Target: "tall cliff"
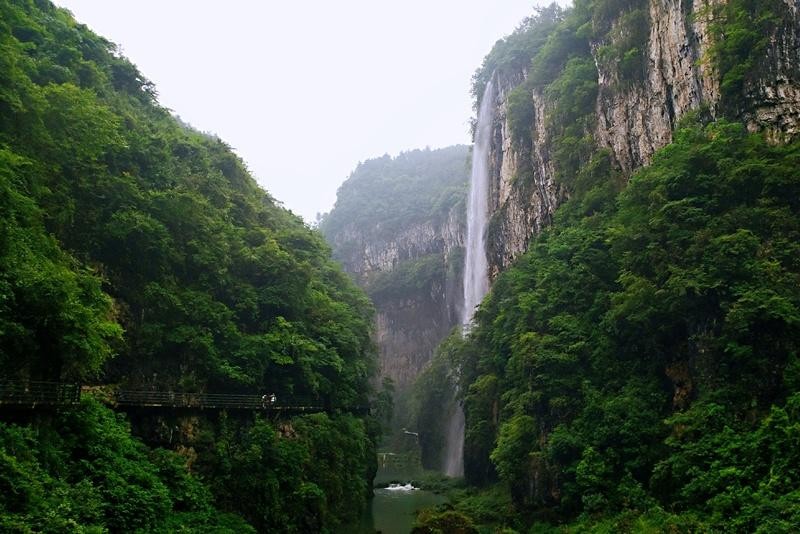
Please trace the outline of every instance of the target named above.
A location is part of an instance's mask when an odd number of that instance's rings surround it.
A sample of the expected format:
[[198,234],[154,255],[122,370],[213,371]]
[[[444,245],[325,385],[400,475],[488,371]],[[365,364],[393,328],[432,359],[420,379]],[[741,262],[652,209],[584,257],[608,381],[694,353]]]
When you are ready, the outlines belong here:
[[[478,486],[499,482],[480,507],[474,500],[456,509],[495,529],[555,530],[792,532],[800,522],[800,476],[794,443],[800,436],[800,202],[799,4],[777,0],[735,0],[686,3],[655,0],[576,0],[573,9],[545,8],[494,47],[473,81],[479,103],[489,80],[496,89],[490,207],[494,211],[487,241],[495,279],[467,338],[450,339],[438,353],[459,364],[465,416],[464,470],[466,481]],[[424,430],[442,426],[436,403],[420,403],[416,416]],[[433,398],[444,379],[421,382],[421,395]]]
[[766,130],[774,140],[785,140],[800,131],[800,44],[799,3],[791,0],[762,2],[751,13],[744,2],[657,0],[630,0],[613,2],[579,3],[568,14],[552,6],[527,20],[509,37],[497,43],[474,78],[474,92],[479,99],[486,82],[494,75],[498,86],[491,163],[492,173],[490,207],[493,217],[490,229],[489,257],[494,277],[527,249],[530,239],[550,223],[556,209],[575,189],[574,174],[599,151],[606,151],[623,177],[651,162],[654,152],[671,142],[675,125],[690,113],[703,113],[711,118],[725,116],[744,121],[751,131]]
[[361,163],[339,190],[335,208],[321,221],[320,228],[334,249],[334,256],[368,293],[376,306],[376,323],[375,340],[379,350],[381,375],[390,377],[399,389],[406,389],[430,360],[436,346],[459,321],[464,232],[464,200],[466,193],[468,148],[463,145],[436,150],[417,150],[404,153],[395,158],[386,156]]

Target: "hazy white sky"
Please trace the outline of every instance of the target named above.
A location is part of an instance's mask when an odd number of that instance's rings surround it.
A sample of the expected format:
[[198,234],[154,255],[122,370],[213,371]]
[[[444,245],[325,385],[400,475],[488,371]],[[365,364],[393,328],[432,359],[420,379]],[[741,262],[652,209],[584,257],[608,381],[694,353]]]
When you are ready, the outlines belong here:
[[537,0],[262,0],[55,0],[97,33],[120,45],[124,54],[157,86],[160,102],[197,128],[217,134],[240,154],[261,185],[291,210],[312,222],[317,212],[329,211],[335,200],[335,191],[360,160],[410,149],[469,143],[468,122],[471,115],[470,78],[496,40],[510,33],[525,16],[532,13]]

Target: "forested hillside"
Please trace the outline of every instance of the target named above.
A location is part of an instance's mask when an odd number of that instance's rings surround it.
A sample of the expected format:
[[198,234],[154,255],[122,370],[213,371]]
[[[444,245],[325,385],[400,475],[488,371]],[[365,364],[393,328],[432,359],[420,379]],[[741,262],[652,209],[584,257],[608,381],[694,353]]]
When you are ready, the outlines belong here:
[[[463,494],[453,510],[421,516],[417,533],[457,527],[471,533],[477,524],[523,532],[794,532],[800,522],[800,373],[800,248],[800,142],[796,139],[798,51],[790,45],[798,36],[797,11],[783,2],[731,2],[681,5],[688,27],[710,36],[700,67],[720,89],[714,100],[689,102],[679,116],[665,111],[668,138],[653,141],[663,118],[638,100],[674,64],[654,62],[652,38],[669,36],[652,32],[675,21],[653,17],[664,5],[653,2],[579,2],[569,11],[551,7],[525,21],[509,38],[499,41],[475,76],[475,94],[479,100],[489,79],[503,80],[510,89],[500,95],[501,118],[513,144],[496,148],[497,160],[513,161],[518,172],[510,179],[511,203],[498,202],[488,244],[495,265],[503,268],[478,312],[473,330],[465,340],[456,334],[445,343],[420,386],[433,399],[448,376],[439,369],[453,365],[459,368],[466,416],[465,477],[471,485],[484,488]],[[536,227],[513,225],[526,210],[514,189],[537,199]],[[512,260],[504,237],[531,231],[527,251]],[[620,109],[646,119],[604,131]],[[422,405],[417,419],[436,429],[437,413],[430,403]],[[616,144],[627,126],[639,146]],[[783,88],[778,94],[765,90],[774,83]],[[652,157],[636,151],[656,147]]]
[[465,465],[467,479],[478,486],[500,481],[520,525],[541,518],[562,521],[580,517],[589,524],[607,517],[606,529],[667,528],[727,529],[738,531],[790,532],[797,523],[800,460],[795,453],[800,434],[798,338],[800,325],[800,267],[797,247],[800,144],[777,148],[735,123],[718,122],[707,126],[687,124],[678,131],[676,142],[658,154],[654,164],[636,175],[620,195],[614,196],[614,174],[606,164],[593,167],[589,190],[562,206],[552,228],[545,231],[516,265],[499,277],[478,316],[476,328],[467,341],[453,340],[442,354],[461,362],[467,414]]
[[[320,228],[333,249],[333,255],[366,291],[376,308],[375,337],[378,350],[381,378],[390,380],[394,398],[393,439],[384,445],[397,452],[417,445],[400,429],[413,427],[411,403],[411,385],[432,358],[435,348],[459,321],[461,303],[465,209],[469,164],[469,149],[465,145],[433,150],[429,149],[404,152],[393,158],[388,155],[360,163],[339,189],[335,206],[321,221]],[[432,468],[439,468],[439,459],[425,455],[423,459]]]
[[[89,399],[77,411],[0,425],[0,529],[16,531],[133,531],[137,529],[169,531],[184,523],[205,532],[224,517],[214,507],[242,516],[257,530],[324,531],[361,512],[367,497],[374,425],[346,412],[368,404],[368,380],[376,365],[370,334],[373,309],[365,296],[332,261],[325,241],[258,187],[240,160],[221,139],[186,128],[157,103],[156,88],[107,41],[75,22],[69,13],[45,1],[19,0],[0,3],[0,374],[0,381],[43,380],[115,385],[144,390],[245,393],[314,398],[329,407],[328,413],[277,422],[250,416],[165,418],[157,423],[183,429],[171,439],[183,455],[147,448],[131,436],[125,421]],[[246,531],[245,522],[230,515],[230,531]]]
[[465,201],[468,176],[468,146],[459,145],[440,149],[410,150],[393,158],[387,155],[360,163],[338,190],[335,208],[323,217],[319,228],[332,240],[341,241],[340,250],[336,250],[336,257],[346,263],[349,259],[347,255],[360,243],[349,243],[359,237],[368,237],[373,241],[390,241],[405,230],[416,225],[431,224],[440,224],[448,218],[452,209]]
[[[0,1],[0,401],[41,381],[85,385],[80,404],[0,403],[0,532],[335,532],[349,528],[368,502],[376,463],[375,446],[390,416],[392,385],[372,393],[377,371],[397,384],[403,420],[394,430],[434,467],[455,413],[454,400],[464,402],[464,483],[445,507],[420,514],[415,532],[795,532],[800,524],[800,11],[796,2],[776,0],[669,2],[658,0],[575,0],[573,7],[540,9],[491,49],[472,81],[476,105],[489,100],[486,253],[492,287],[466,336],[459,327],[469,147],[418,150],[362,162],[340,189],[336,207],[319,224],[330,244],[261,189],[225,142],[182,123],[158,103],[157,90],[118,49],[45,0]],[[207,393],[243,394],[262,401],[245,410],[120,405],[119,390],[198,398]],[[300,398],[317,413],[294,416],[269,404],[273,394],[284,403]]]

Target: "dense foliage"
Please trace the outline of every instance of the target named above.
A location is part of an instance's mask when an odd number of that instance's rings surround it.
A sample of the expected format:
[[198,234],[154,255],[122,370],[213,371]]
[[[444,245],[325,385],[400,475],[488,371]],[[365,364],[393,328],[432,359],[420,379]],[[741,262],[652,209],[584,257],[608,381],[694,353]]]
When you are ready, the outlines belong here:
[[443,471],[446,464],[445,452],[447,427],[442,422],[452,416],[452,411],[456,408],[458,379],[453,370],[457,368],[459,358],[463,358],[468,347],[463,343],[460,325],[439,345],[430,363],[417,378],[413,386],[409,411],[411,428],[422,429],[418,438],[422,466],[427,469]]
[[142,531],[171,532],[177,531],[252,532],[252,528],[240,518],[215,509],[211,493],[201,480],[186,471],[184,459],[175,453],[161,449],[150,450],[130,435],[130,429],[121,417],[93,401],[85,401],[79,409],[56,416],[53,421],[22,425],[0,423],[0,487],[3,497],[0,501],[0,529],[4,532],[124,532]]
[[282,423],[277,427],[270,421],[257,419],[254,424],[243,427],[235,421],[223,419],[211,450],[199,458],[197,470],[205,475],[223,508],[236,510],[261,532],[305,533],[334,531],[336,526],[353,520],[361,512],[371,491],[371,478],[366,471],[375,465],[375,454],[365,422],[349,414],[330,418],[327,414],[313,414]]
[[[550,8],[525,21],[515,33],[496,44],[473,79],[476,100],[492,75],[518,84],[506,96],[511,139],[523,160],[517,180],[526,180],[524,160],[533,142],[551,155],[558,181],[571,198],[557,212],[552,226],[535,238],[526,254],[496,280],[477,317],[477,326],[466,341],[449,340],[441,352],[461,370],[460,388],[466,413],[465,477],[484,491],[460,497],[450,513],[427,515],[420,527],[435,529],[440,522],[464,516],[479,524],[541,532],[556,531],[672,531],[791,532],[799,522],[800,473],[792,442],[800,438],[800,353],[800,265],[799,142],[777,146],[734,122],[710,122],[706,109],[678,124],[673,143],[656,154],[653,164],[628,179],[617,172],[611,156],[592,137],[600,71],[608,75],[606,91],[623,91],[642,80],[650,20],[646,5],[636,0],[586,1],[566,11]],[[752,105],[750,89],[767,66],[758,63],[776,42],[789,11],[781,2],[728,2],[688,16],[711,16],[708,60],[719,74],[723,93],[716,114],[735,120]],[[432,398],[452,381],[451,373],[433,367],[418,385],[420,398]],[[533,92],[546,101],[545,136],[533,139]],[[438,419],[435,409],[420,403],[417,418],[435,429]],[[421,441],[439,439],[435,431]]]
[[[461,225],[467,189],[468,171],[468,147],[458,145],[436,150],[411,150],[393,158],[387,155],[361,163],[339,189],[335,206],[320,222],[320,228],[329,242],[334,244],[334,256],[346,265],[356,262],[367,246],[379,248],[399,239],[406,241],[410,252],[402,252],[399,261],[390,268],[379,270],[359,281],[377,307],[385,303],[431,293],[437,287],[441,288],[460,271],[463,259],[459,250],[446,259],[432,237],[424,233],[416,238],[411,234],[420,228],[438,228],[447,222],[449,217],[456,216],[456,224]],[[405,238],[401,237],[405,233],[411,233]]]
[[[75,24],[64,11],[23,2],[3,5],[3,60],[10,64],[3,72],[3,187],[38,209],[39,217],[65,250],[105,278],[104,290],[116,300],[116,318],[126,330],[125,341],[109,370],[130,382],[149,380],[157,371],[159,384],[183,388],[255,386],[284,392],[333,395],[342,403],[358,401],[368,373],[368,302],[330,262],[324,241],[260,190],[231,151],[220,140],[186,129],[153,102],[152,91],[130,64],[116,56],[112,45]],[[5,345],[6,358],[20,360],[48,351],[10,353]],[[22,307],[23,294],[3,299]],[[94,344],[100,343],[104,330],[97,324]],[[69,376],[53,367],[49,379]],[[104,311],[98,296],[92,305]]]
[[[374,367],[369,300],[331,260],[324,239],[261,190],[232,151],[218,138],[191,130],[157,104],[155,89],[110,43],[75,22],[69,14],[45,1],[17,0],[0,3],[0,363],[3,379],[117,382],[131,388],[261,394],[269,390],[284,399],[296,396],[315,397],[336,410],[367,405],[368,381]],[[259,529],[280,519],[290,530],[310,521],[322,529],[358,512],[364,503],[373,425],[368,434],[362,423],[344,415],[295,421],[298,433],[278,438],[265,422],[239,422],[239,433],[230,438],[209,421],[198,421],[213,443],[197,446],[208,480],[216,479],[217,469],[242,470],[250,462],[269,460],[254,453],[256,447],[296,456],[295,470],[280,479],[292,491],[276,494],[269,478],[219,478],[211,487],[218,504],[247,516]],[[42,420],[29,427],[6,427],[10,448],[24,442],[33,451],[29,460],[15,465],[21,477],[31,475],[31,494],[15,503],[13,524],[43,525],[49,487],[62,488],[65,507],[81,499],[66,488],[97,466],[47,429],[56,422]],[[103,474],[75,491],[87,491],[89,511],[64,512],[63,521],[120,531],[156,528],[173,515],[176,498],[146,459],[150,453],[130,443],[146,481],[130,491],[153,503],[117,511],[114,489],[104,489]],[[307,516],[288,519],[282,502],[303,493],[317,504]],[[246,441],[251,448],[219,465],[201,455],[220,447],[218,439],[234,450]],[[108,415],[87,408],[68,417],[104,428],[112,424]],[[255,513],[233,492],[272,495],[268,508]],[[57,461],[38,457],[36,451],[50,451],[82,464],[69,473],[58,471]],[[318,456],[314,446],[326,450],[341,445],[354,453],[346,462]],[[128,522],[124,527],[103,518],[105,506]],[[120,441],[130,441],[123,426],[113,426]],[[336,469],[338,480],[317,478],[328,469]],[[170,456],[169,464],[185,479],[186,471]],[[104,448],[114,443],[97,442],[97,459]]]
[[7,150],[0,148],[0,210],[3,214],[0,227],[0,366],[7,375],[19,377],[66,376],[81,378],[96,373],[112,351],[111,344],[120,338],[122,328],[113,320],[111,299],[101,290],[101,280],[59,247],[55,239],[47,233],[42,223],[42,212],[30,197],[19,192],[12,184],[22,160]]
[[475,110],[479,109],[481,99],[485,91],[486,86],[494,74],[500,77],[510,77],[529,68],[532,60],[546,44],[551,33],[557,29],[559,23],[563,21],[564,11],[556,4],[551,4],[548,8],[539,9],[535,15],[525,18],[512,33],[503,39],[498,40],[473,77],[472,93],[475,100]]
[[[436,223],[445,220],[452,208],[465,200],[468,177],[468,147],[460,145],[434,150],[427,149],[404,152],[394,158],[387,155],[360,163],[337,192],[337,200],[333,210],[324,216],[320,224],[320,230],[332,241],[338,236],[354,228],[378,240],[389,238],[400,230],[421,223]],[[341,244],[336,248],[347,250],[347,244]]]
[[616,183],[612,173],[600,176],[592,189],[564,204],[553,227],[543,233],[516,265],[499,277],[479,312],[478,325],[462,358],[467,414],[466,477],[475,483],[504,482],[518,511],[547,508],[563,517],[594,517],[664,508],[704,525],[741,531],[788,532],[797,522],[800,476],[790,443],[800,437],[800,346],[800,240],[800,175],[800,143],[776,147],[737,124],[718,122],[708,126],[688,125],[677,132],[674,143],[659,152],[652,166],[637,173],[622,193],[598,205],[593,193]]
[[373,302],[378,303],[394,299],[402,299],[417,294],[431,291],[433,283],[443,284],[445,279],[445,263],[443,254],[428,254],[415,259],[411,259],[398,263],[393,269],[376,273],[366,281],[365,287]]
[[741,98],[747,93],[749,86],[761,76],[767,66],[762,60],[769,48],[782,40],[783,36],[774,34],[780,26],[781,19],[793,16],[785,4],[777,0],[734,0],[723,4],[708,7],[711,17],[709,28],[714,38],[711,50],[711,58],[719,71],[723,110],[730,115],[746,110],[754,102],[749,98]]

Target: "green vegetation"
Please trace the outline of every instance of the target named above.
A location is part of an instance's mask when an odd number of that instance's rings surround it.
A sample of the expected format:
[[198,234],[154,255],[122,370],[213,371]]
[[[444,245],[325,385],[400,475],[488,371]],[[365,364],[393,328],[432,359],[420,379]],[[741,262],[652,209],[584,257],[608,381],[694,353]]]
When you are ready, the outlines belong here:
[[101,290],[101,281],[60,248],[55,239],[44,230],[41,211],[32,199],[16,190],[12,181],[24,168],[24,160],[5,149],[0,150],[0,210],[4,215],[0,224],[0,345],[0,365],[8,375],[18,377],[55,375],[82,378],[97,372],[113,350],[111,345],[121,337],[121,328],[111,317],[113,301]]
[[[327,413],[270,420],[254,415],[157,416],[129,421],[93,400],[49,413],[4,413],[0,428],[0,530],[15,532],[331,532],[360,514],[369,496],[375,443],[392,418],[393,385],[371,394],[375,350],[370,340],[373,305],[334,262],[322,238],[260,189],[228,145],[179,122],[157,103],[155,88],[112,45],[45,0],[0,2],[0,379],[113,383],[136,389],[228,392],[314,398],[328,407]],[[616,90],[642,79],[650,20],[642,0],[578,0],[572,9],[544,8],[495,45],[474,78],[476,101],[493,75],[518,84],[507,96],[512,141],[522,153],[542,142],[570,199],[514,266],[498,277],[467,340],[453,334],[442,346],[411,394],[424,465],[438,467],[443,443],[441,410],[461,396],[466,410],[465,479],[475,487],[451,489],[456,503],[420,515],[414,532],[691,531],[792,532],[800,521],[800,144],[774,145],[736,123],[684,121],[667,147],[627,183],[592,137],[599,70],[609,74]],[[340,190],[336,208],[319,224],[346,260],[363,242],[388,242],[404,227],[444,223],[465,202],[469,148],[460,146],[362,162]],[[732,0],[712,7],[710,60],[720,75],[723,115],[738,117],[789,6],[778,0]],[[377,304],[446,285],[460,266],[461,256],[423,251],[364,281]],[[155,424],[175,429],[176,452],[149,447],[134,436],[151,434]],[[546,139],[534,139],[532,94],[544,95]],[[349,412],[373,402],[374,417],[359,418]],[[523,186],[531,172],[522,165],[517,179]]]
[[507,492],[498,487],[482,491],[472,487],[461,489],[451,488],[448,495],[452,503],[440,506],[433,510],[427,510],[419,514],[416,526],[418,533],[432,533],[459,531],[468,533],[485,532],[513,533],[514,531],[503,526],[515,512]]
[[[507,95],[511,139],[523,160],[534,142],[551,154],[558,180],[571,197],[557,212],[552,225],[533,240],[527,253],[497,279],[477,315],[477,325],[467,340],[449,339],[440,350],[440,357],[417,384],[417,398],[433,401],[461,390],[467,418],[465,434],[465,477],[471,488],[451,495],[452,504],[420,517],[419,532],[438,532],[445,528],[491,532],[648,532],[679,531],[792,532],[798,522],[800,474],[790,441],[799,439],[800,252],[799,248],[800,142],[778,147],[734,122],[701,123],[702,111],[678,124],[673,143],[658,152],[651,167],[639,171],[629,181],[616,170],[610,152],[599,149],[592,135],[599,69],[610,76],[610,90],[622,90],[642,80],[649,25],[648,9],[638,0],[580,1],[550,20],[530,18],[515,33],[496,44],[475,76],[473,90],[478,96],[492,74],[517,84]],[[721,76],[723,114],[735,118],[744,108],[749,85],[761,74],[760,60],[789,10],[780,2],[730,2],[713,8],[711,60]],[[532,139],[534,93],[542,96],[546,137]],[[418,403],[416,417],[430,428],[441,428],[443,416],[427,403]],[[431,431],[419,439],[435,450],[442,437]],[[454,366],[461,370],[459,382],[448,370]]]
[[459,362],[455,359],[464,349],[459,326],[439,346],[430,363],[415,381],[409,408],[413,415],[412,428],[425,429],[420,433],[419,442],[422,466],[428,469],[442,469],[446,435],[446,426],[443,421],[448,417],[443,413],[452,408],[456,394],[457,379],[450,370],[458,368]]
[[454,510],[447,510],[440,512],[433,512],[429,510],[423,510],[419,514],[411,532],[414,534],[442,534],[446,533],[459,534],[477,534],[477,530],[471,520],[466,516]]
[[[532,172],[527,163],[533,142],[546,143],[554,159],[558,179],[569,186],[579,168],[590,160],[595,149],[589,130],[593,126],[598,76],[594,58],[590,52],[590,39],[600,39],[611,30],[606,18],[599,16],[593,21],[589,2],[578,2],[574,8],[566,11],[554,4],[538,11],[536,15],[528,18],[508,37],[497,42],[474,76],[472,89],[477,105],[488,81],[493,75],[501,79],[525,76],[507,96],[507,118],[514,147],[522,156],[516,179],[521,186],[528,186]],[[540,92],[554,105],[545,118],[547,138],[533,140],[534,92]],[[628,33],[617,26],[615,31],[626,37]],[[619,41],[608,36],[609,43]],[[629,46],[627,42],[617,46]],[[636,23],[631,19],[630,26]]]
[[324,413],[295,418],[278,426],[266,420],[257,419],[254,424],[243,427],[232,420],[222,420],[219,435],[208,454],[201,455],[196,469],[204,474],[224,509],[237,510],[260,532],[326,532],[343,523],[351,522],[359,516],[371,491],[371,480],[366,475],[367,468],[374,469],[375,453],[363,421],[351,415],[330,417]]
[[556,163],[556,176],[562,183],[572,186],[573,177],[577,175],[584,164],[588,162],[595,147],[591,136],[588,132],[595,119],[594,108],[598,91],[597,80],[597,71],[593,61],[587,57],[575,57],[568,60],[558,77],[545,88],[546,97],[555,103],[554,107],[547,119],[547,128],[551,132],[553,157]]
[[608,43],[599,48],[597,52],[597,57],[606,70],[618,73],[617,84],[631,84],[643,80],[645,76],[646,60],[646,47],[649,36],[650,23],[648,5],[643,2],[633,2],[632,9],[620,16],[615,24],[604,37],[604,41]]
[[797,522],[800,476],[790,442],[800,437],[798,341],[800,332],[799,238],[800,143],[776,147],[737,124],[720,122],[706,126],[688,123],[676,132],[674,143],[659,152],[652,166],[637,173],[617,197],[610,193],[618,183],[612,172],[597,172],[593,183],[559,210],[555,224],[537,238],[526,255],[499,277],[478,315],[478,325],[461,351],[467,417],[466,478],[476,485],[498,482],[509,493],[517,519],[505,524],[518,529],[532,520],[575,521],[574,529],[646,530],[649,525],[788,533]]
[[424,223],[436,224],[444,221],[453,207],[463,202],[466,196],[468,176],[468,146],[458,145],[441,149],[414,150],[402,153],[394,158],[387,155],[360,163],[350,176],[337,191],[337,200],[333,210],[324,216],[320,224],[320,229],[331,242],[337,241],[337,257],[341,257],[344,251],[348,251],[348,243],[338,243],[337,237],[356,230],[366,238],[374,241],[389,240],[403,228]]
[[274,391],[280,399],[303,395],[321,400],[332,413],[283,421],[195,419],[192,434],[183,436],[185,457],[148,449],[132,438],[126,425],[106,410],[90,403],[71,413],[2,426],[3,482],[0,522],[8,529],[22,531],[205,531],[213,530],[248,531],[243,520],[216,510],[239,514],[259,530],[278,525],[286,532],[325,531],[360,512],[365,503],[379,423],[336,412],[369,404],[369,378],[375,366],[370,336],[372,307],[366,297],[334,263],[322,238],[261,190],[232,151],[220,139],[188,129],[157,104],[154,87],[107,41],[75,22],[68,13],[45,1],[19,0],[0,3],[0,363],[3,379],[118,383],[128,388],[261,394]]
[[[384,354],[400,350],[414,353],[413,357],[405,357],[422,365],[433,351],[435,345],[448,331],[456,314],[457,298],[450,298],[459,284],[463,262],[463,249],[455,245],[459,232],[463,232],[469,169],[469,148],[464,145],[434,150],[427,149],[405,152],[394,158],[386,156],[361,163],[339,189],[334,209],[321,220],[320,228],[334,248],[334,257],[355,273],[358,282],[365,290],[388,326],[389,339],[381,348]],[[400,382],[396,388],[384,389],[385,394],[392,395],[393,417],[383,417],[383,427],[392,433],[381,442],[381,450],[403,455],[420,455],[416,443],[402,428],[418,429],[410,414],[411,392],[407,384]],[[431,469],[439,469],[438,450],[422,453],[424,464]],[[418,337],[401,346],[397,340],[409,333]]]
[[552,4],[548,7],[537,10],[536,14],[523,20],[516,30],[503,39],[499,40],[485,58],[481,67],[473,77],[472,94],[476,101],[475,106],[476,111],[480,105],[480,99],[484,93],[486,85],[494,73],[501,77],[514,76],[519,72],[529,67],[531,61],[537,54],[542,47],[546,45],[549,35],[558,27],[558,23],[563,20],[564,12],[557,4]]
[[[17,68],[4,71],[4,104],[23,106],[9,112],[8,128],[0,132],[5,197],[14,196],[16,205],[31,207],[19,214],[28,226],[51,233],[60,245],[79,261],[74,270],[85,278],[92,272],[103,274],[103,289],[116,301],[115,317],[125,330],[125,342],[107,370],[114,377],[136,383],[158,371],[159,385],[191,390],[210,387],[268,389],[291,394],[332,395],[341,405],[360,401],[368,370],[369,303],[329,261],[328,250],[321,237],[274,203],[247,174],[242,164],[221,141],[186,129],[155,104],[146,90],[119,89],[119,60],[110,44],[77,26],[63,11],[21,3],[3,7],[5,61],[14,60]],[[73,75],[61,84],[42,76],[41,67],[59,59],[59,73]],[[83,281],[86,304],[108,315],[110,311],[99,296],[92,297],[90,283]],[[115,332],[99,323],[90,339],[96,346]],[[18,28],[39,28],[36,39],[23,42],[15,37]],[[38,352],[8,353],[10,359],[53,356],[42,347]],[[47,379],[73,378],[53,366]],[[23,306],[22,294],[3,299]],[[99,346],[94,358],[112,352]],[[79,76],[87,70],[93,74],[85,83]],[[100,362],[93,362],[86,370],[97,370]]]
[[429,254],[416,259],[404,261],[391,270],[378,272],[369,278],[366,283],[366,290],[373,302],[378,303],[395,298],[401,298],[422,292],[430,292],[433,284],[438,283],[441,287],[445,279],[445,260],[443,254]]
[[791,16],[789,8],[778,0],[736,0],[708,8],[713,15],[709,28],[714,40],[710,53],[711,58],[719,72],[723,111],[734,117],[745,102],[744,98],[748,83],[756,80],[762,72],[764,56],[781,18]]
[[214,507],[212,495],[201,479],[186,472],[184,459],[175,453],[161,449],[150,450],[130,435],[130,428],[121,417],[93,401],[84,401],[79,409],[59,415],[52,421],[41,421],[25,426],[0,423],[0,485],[3,497],[0,501],[0,529],[6,532],[128,532],[139,531],[172,532],[253,532],[252,528],[239,517],[224,513]]

